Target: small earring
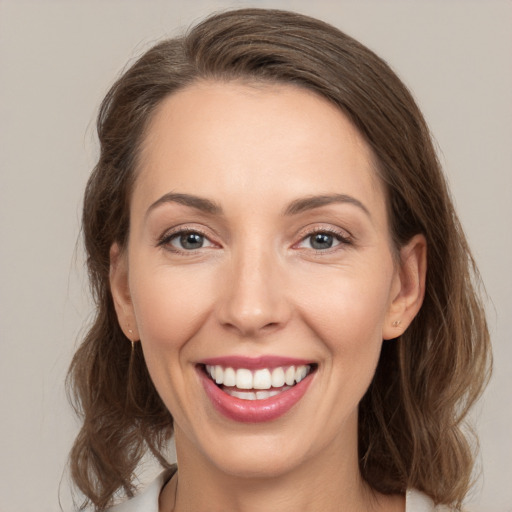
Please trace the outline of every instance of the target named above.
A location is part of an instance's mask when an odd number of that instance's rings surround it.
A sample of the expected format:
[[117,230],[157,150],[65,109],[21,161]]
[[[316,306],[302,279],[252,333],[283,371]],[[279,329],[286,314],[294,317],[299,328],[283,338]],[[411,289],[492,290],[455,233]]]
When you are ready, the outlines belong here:
[[399,320],[395,320],[392,324],[393,327],[398,327],[401,323],[401,321]]

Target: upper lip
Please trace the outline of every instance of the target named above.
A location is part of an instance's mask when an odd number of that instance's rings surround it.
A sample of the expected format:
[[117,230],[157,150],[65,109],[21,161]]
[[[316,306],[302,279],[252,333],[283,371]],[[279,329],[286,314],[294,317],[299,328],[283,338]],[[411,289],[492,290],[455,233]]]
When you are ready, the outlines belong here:
[[204,359],[199,361],[198,364],[203,365],[229,367],[237,369],[242,368],[252,370],[264,368],[273,368],[291,366],[309,365],[314,364],[314,361],[298,358],[274,355],[262,355],[255,357],[251,357],[236,355],[232,355],[228,356],[222,356]]

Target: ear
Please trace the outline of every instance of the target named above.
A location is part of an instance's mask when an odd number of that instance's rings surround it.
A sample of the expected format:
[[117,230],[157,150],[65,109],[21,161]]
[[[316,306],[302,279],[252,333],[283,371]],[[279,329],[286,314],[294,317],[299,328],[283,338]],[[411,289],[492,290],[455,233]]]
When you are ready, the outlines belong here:
[[393,339],[404,333],[420,309],[424,299],[427,264],[427,245],[425,237],[420,234],[414,236],[400,251],[400,259],[394,280],[390,304],[383,328],[383,339]]
[[110,287],[119,324],[126,337],[132,341],[136,341],[140,339],[138,331],[129,287],[128,276],[128,263],[126,253],[122,251],[116,242],[110,247],[110,269],[109,273]]

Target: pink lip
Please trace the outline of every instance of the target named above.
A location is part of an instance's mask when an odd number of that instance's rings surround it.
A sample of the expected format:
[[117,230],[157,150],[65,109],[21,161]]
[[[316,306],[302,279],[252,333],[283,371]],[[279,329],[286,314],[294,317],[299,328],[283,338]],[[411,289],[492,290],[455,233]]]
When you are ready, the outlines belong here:
[[[201,367],[198,367],[198,372],[202,383],[206,393],[216,410],[228,418],[235,421],[247,423],[256,423],[270,421],[278,418],[290,410],[303,397],[312,381],[314,373],[310,373],[300,382],[289,389],[273,397],[261,400],[245,400],[234,397],[226,393],[209,378]],[[284,366],[291,363],[285,363]]]
[[261,368],[271,368],[291,366],[298,366],[312,364],[312,361],[308,360],[292,358],[280,356],[273,356],[268,355],[251,358],[252,357],[236,356],[228,356],[211,358],[199,361],[199,364],[212,366],[219,365],[225,368],[229,367],[237,369],[242,368],[253,370]]

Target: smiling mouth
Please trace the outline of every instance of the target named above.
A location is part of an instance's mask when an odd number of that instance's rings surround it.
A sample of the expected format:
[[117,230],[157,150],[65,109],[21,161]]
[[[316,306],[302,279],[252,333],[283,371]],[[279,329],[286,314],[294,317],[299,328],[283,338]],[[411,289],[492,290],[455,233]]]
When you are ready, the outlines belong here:
[[203,365],[203,370],[207,377],[217,385],[222,391],[231,396],[239,399],[252,401],[263,400],[274,397],[294,387],[311,373],[316,370],[317,364],[308,364],[304,365],[281,366],[273,368],[261,368],[254,370],[243,368],[236,369],[231,367],[226,367],[219,365]]

